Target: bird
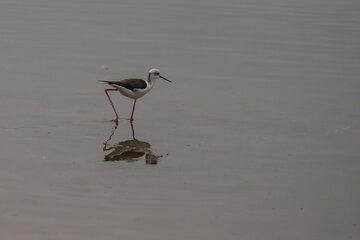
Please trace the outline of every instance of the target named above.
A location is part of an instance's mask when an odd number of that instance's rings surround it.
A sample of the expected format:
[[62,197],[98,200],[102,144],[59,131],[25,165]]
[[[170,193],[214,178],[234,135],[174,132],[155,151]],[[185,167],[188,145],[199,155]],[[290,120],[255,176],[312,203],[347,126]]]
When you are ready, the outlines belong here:
[[149,70],[147,80],[135,78],[124,79],[119,81],[114,81],[100,80],[98,81],[108,84],[114,88],[109,89],[105,89],[105,92],[110,102],[115,113],[116,117],[114,121],[117,122],[119,118],[113,103],[108,93],[110,91],[119,91],[123,95],[129,98],[134,100],[130,121],[133,121],[133,116],[137,99],[142,97],[152,89],[157,79],[161,78],[162,79],[167,81],[171,83],[172,81],[160,75],[160,71],[155,68]]

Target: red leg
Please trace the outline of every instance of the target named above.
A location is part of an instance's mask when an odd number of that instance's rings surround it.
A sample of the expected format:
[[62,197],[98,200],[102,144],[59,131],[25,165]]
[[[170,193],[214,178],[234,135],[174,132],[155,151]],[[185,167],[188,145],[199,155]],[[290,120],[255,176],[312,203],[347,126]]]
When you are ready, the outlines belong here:
[[134,102],[131,116],[130,121],[133,121],[133,115],[135,108],[136,103],[136,99],[135,98]]
[[114,106],[110,97],[108,93],[108,91],[119,91],[116,89],[105,89],[105,92],[111,104],[116,116],[115,122],[117,122],[119,117],[118,116],[118,115]]

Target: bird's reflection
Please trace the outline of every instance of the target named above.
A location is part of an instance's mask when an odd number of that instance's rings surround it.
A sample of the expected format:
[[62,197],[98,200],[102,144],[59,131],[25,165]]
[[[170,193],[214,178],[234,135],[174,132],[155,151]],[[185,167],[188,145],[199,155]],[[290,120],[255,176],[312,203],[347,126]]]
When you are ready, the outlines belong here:
[[130,121],[132,134],[132,139],[128,140],[122,141],[116,144],[111,144],[109,143],[116,131],[118,127],[118,123],[116,121],[114,128],[113,128],[109,137],[103,144],[103,150],[106,154],[105,153],[104,161],[122,161],[133,162],[141,160],[145,155],[145,163],[148,164],[155,165],[158,163],[158,159],[163,156],[158,156],[152,153],[151,149],[151,145],[147,142],[142,141],[135,139],[135,133],[133,123],[134,122]]

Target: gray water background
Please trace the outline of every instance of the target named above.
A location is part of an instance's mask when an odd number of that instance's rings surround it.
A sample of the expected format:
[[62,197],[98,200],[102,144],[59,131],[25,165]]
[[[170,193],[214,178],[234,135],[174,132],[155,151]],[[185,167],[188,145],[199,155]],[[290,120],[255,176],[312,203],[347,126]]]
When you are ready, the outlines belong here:
[[[360,235],[360,175],[360,107],[360,2],[356,0],[301,0],[296,1],[274,0],[199,0],[185,1],[143,0],[105,1],[86,0],[0,0],[0,239],[7,239],[217,239],[358,239]],[[98,79],[117,80],[129,77],[145,77],[151,67],[158,67],[164,76],[174,81],[172,85],[159,80],[153,90],[138,102],[134,122],[136,138],[150,144],[152,152],[162,156],[156,165],[147,165],[144,160],[104,162],[103,142],[108,139],[114,126],[113,113]],[[121,120],[110,141],[114,146],[119,142],[132,139],[129,118],[132,101],[112,92]]]

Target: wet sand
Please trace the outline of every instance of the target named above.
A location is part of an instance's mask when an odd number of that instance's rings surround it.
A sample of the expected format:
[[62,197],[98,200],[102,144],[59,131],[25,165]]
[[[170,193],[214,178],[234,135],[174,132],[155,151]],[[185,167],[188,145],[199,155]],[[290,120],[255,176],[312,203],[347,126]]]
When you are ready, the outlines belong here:
[[[359,1],[346,0],[341,2],[320,0],[290,2],[281,0],[267,1],[121,1],[64,1],[18,0],[0,2],[0,197],[0,239],[7,239],[217,239],[357,239],[360,235],[359,180],[360,160],[360,84],[359,80],[360,42]],[[99,79],[114,80],[130,77],[145,77],[149,68],[157,67],[173,84],[159,80],[151,92],[137,102],[133,129],[128,119],[133,102],[117,93],[111,93],[121,118],[117,127],[110,121],[114,116]]]

